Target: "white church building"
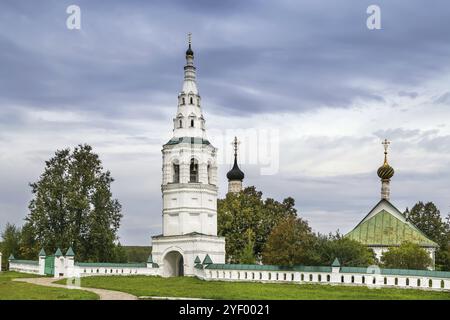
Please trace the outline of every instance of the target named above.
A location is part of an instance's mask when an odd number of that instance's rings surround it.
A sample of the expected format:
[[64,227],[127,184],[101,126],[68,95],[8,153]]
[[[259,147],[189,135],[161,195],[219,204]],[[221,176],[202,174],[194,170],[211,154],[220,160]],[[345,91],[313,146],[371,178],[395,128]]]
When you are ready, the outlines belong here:
[[225,237],[217,237],[217,149],[209,142],[207,138],[201,102],[196,79],[196,69],[194,65],[194,53],[189,39],[189,47],[186,53],[186,64],[184,68],[184,79],[182,89],[178,96],[178,106],[173,122],[173,137],[162,147],[162,189],[163,207],[162,213],[163,221],[163,234],[152,237],[152,254],[153,262],[159,264],[163,276],[194,275],[195,258],[203,260],[208,253],[213,262],[225,263]]

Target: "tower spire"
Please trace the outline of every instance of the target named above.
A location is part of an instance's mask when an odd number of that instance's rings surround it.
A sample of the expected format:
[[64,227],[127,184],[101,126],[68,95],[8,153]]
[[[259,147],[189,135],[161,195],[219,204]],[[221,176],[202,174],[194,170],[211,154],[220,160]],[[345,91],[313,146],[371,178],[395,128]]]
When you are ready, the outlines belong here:
[[237,158],[238,146],[240,143],[237,138],[238,137],[235,137],[232,144],[234,149],[234,163],[232,169],[227,173],[227,177],[229,182],[228,188],[228,192],[237,193],[241,191],[242,189],[242,182],[245,176],[243,172],[240,169],[237,162]]
[[393,176],[395,171],[394,170],[388,163],[387,156],[390,143],[391,142],[386,139],[382,142],[382,144],[384,148],[384,162],[382,166],[378,169],[377,173],[380,178],[382,183],[381,192],[381,198],[387,200],[391,199],[390,198],[390,180]]
[[184,80],[183,84],[182,93],[187,94],[192,93],[190,94],[198,95],[198,91],[196,83],[196,69],[194,65],[194,53],[192,49],[192,34],[188,32],[188,48],[186,52],[186,64],[184,68]]

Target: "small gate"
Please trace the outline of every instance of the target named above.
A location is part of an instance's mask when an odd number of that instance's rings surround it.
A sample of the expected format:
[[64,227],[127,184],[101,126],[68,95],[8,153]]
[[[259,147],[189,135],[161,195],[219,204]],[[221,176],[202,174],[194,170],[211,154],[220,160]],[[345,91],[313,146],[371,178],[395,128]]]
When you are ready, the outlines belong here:
[[55,258],[52,254],[52,256],[46,256],[45,259],[45,266],[44,271],[45,275],[49,275],[53,276],[54,274],[54,266]]

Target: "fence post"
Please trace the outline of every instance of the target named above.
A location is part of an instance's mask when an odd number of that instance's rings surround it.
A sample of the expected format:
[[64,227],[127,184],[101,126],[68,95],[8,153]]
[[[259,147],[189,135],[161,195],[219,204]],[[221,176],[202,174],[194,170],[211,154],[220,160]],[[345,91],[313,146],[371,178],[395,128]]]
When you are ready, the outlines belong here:
[[332,273],[330,281],[332,283],[339,283],[340,281],[339,277],[340,273],[340,263],[337,257],[336,257],[332,264]]
[[39,253],[39,274],[41,275],[45,275],[45,262],[46,254],[43,248],[42,248]]

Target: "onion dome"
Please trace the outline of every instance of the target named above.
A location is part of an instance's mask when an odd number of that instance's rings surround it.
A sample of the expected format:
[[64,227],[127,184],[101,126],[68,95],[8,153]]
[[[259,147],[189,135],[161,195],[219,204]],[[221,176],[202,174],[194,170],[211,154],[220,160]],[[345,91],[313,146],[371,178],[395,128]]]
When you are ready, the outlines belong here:
[[384,154],[385,156],[383,165],[377,170],[377,174],[380,178],[384,180],[388,180],[392,178],[393,177],[395,172],[393,168],[388,164],[387,157],[388,152],[387,151],[390,143],[386,138],[382,143],[384,146],[385,150]]
[[234,164],[231,170],[227,173],[227,177],[229,181],[233,181],[237,180],[241,181],[243,180],[245,175],[244,174],[240,169],[238,166],[236,157],[234,163]]
[[245,175],[244,174],[240,169],[237,163],[237,153],[238,143],[239,143],[236,136],[233,143],[234,149],[234,164],[231,170],[227,173],[227,177],[229,181],[241,181],[243,180]]
[[394,174],[394,170],[389,164],[385,163],[379,168],[377,172],[378,176],[382,179],[390,179],[392,178]]

